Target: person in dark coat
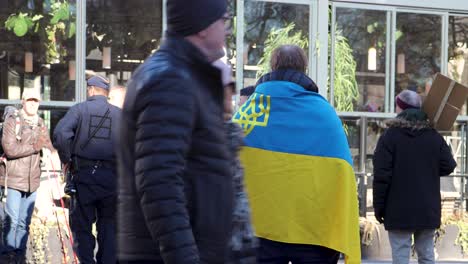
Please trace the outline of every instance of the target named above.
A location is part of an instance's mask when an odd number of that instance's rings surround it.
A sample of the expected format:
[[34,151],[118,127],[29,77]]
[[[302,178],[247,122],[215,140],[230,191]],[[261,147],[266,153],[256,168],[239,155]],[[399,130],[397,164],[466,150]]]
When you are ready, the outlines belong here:
[[177,264],[200,263],[226,263],[229,251],[229,243],[232,226],[233,198],[233,184],[228,143],[223,123],[223,84],[220,70],[211,64],[224,55],[225,36],[230,32],[225,26],[227,5],[226,0],[203,0],[197,1],[167,0],[168,30],[164,41],[159,50],[137,69],[128,85],[122,116],[121,136],[127,143],[119,145],[118,154],[119,178],[118,187],[118,263],[154,263]]
[[223,71],[223,83],[228,83],[224,87],[224,124],[228,140],[228,144],[230,152],[230,157],[231,171],[233,176],[234,202],[232,228],[232,232],[230,242],[230,252],[227,264],[256,264],[256,251],[258,247],[258,242],[251,223],[251,212],[247,193],[246,193],[244,181],[244,170],[241,163],[239,154],[242,146],[244,146],[244,133],[240,125],[232,121],[233,108],[232,97],[236,93],[235,84],[232,77],[232,71],[230,66],[219,60],[214,63],[218,68],[226,68]]
[[[115,241],[116,225],[115,221],[116,211],[116,184],[117,180],[114,148],[118,140],[115,131],[119,126],[121,110],[107,101],[109,89],[109,81],[102,76],[94,76],[87,80],[87,91],[88,97],[87,101],[74,105],[59,122],[54,130],[53,143],[57,149],[62,163],[70,167],[73,175],[72,182],[67,182],[68,186],[74,186],[65,189],[71,195],[70,214],[70,225],[74,241],[74,248],[81,263],[116,263],[116,248]],[[94,222],[96,225],[98,249],[95,261],[94,254],[96,242],[92,231]]]
[[[344,218],[336,214],[328,214],[325,218],[319,208],[327,208],[331,206],[353,208],[350,204],[354,202],[357,209],[357,200],[346,199],[347,204],[342,204],[340,200],[332,204],[324,203],[325,199],[311,199],[307,197],[324,196],[324,193],[332,193],[319,179],[324,177],[333,178],[339,175],[342,186],[348,186],[343,178],[348,177],[349,181],[355,184],[354,173],[346,174],[326,169],[309,170],[307,166],[301,167],[303,172],[308,170],[306,177],[291,171],[300,164],[290,164],[284,167],[275,169],[272,176],[266,177],[264,181],[253,183],[249,186],[262,186],[262,188],[255,188],[251,187],[249,195],[255,197],[252,201],[253,223],[258,239],[257,262],[263,264],[294,263],[309,263],[338,264],[340,253],[337,248],[341,248],[344,253],[348,253],[360,260],[360,255],[346,246],[340,247],[327,242],[336,240],[359,241],[357,230],[358,219],[357,210],[354,215],[348,215]],[[349,151],[346,140],[336,141],[339,137],[345,139],[341,124],[337,126],[340,132],[332,131],[326,131],[334,137],[331,139],[315,133],[305,119],[303,123],[294,123],[291,119],[296,114],[309,117],[310,123],[319,123],[323,126],[333,127],[323,123],[325,119],[338,121],[336,114],[324,99],[318,94],[319,90],[315,82],[306,75],[308,59],[303,49],[296,45],[281,45],[273,51],[270,62],[271,72],[264,75],[257,81],[255,92],[258,96],[259,87],[265,94],[271,91],[284,92],[280,97],[270,94],[272,105],[280,114],[276,115],[279,125],[275,127],[268,125],[268,131],[275,135],[270,137],[267,133],[251,136],[247,135],[247,148],[252,148],[252,142],[260,138],[266,142],[259,148],[276,144],[272,142],[281,138],[283,131],[277,127],[288,127],[288,132],[295,129],[297,137],[307,141],[307,135],[315,140],[320,137],[322,141],[329,141],[340,147]],[[270,156],[264,159],[260,157],[250,156],[244,158],[247,179],[261,179],[264,174],[260,169],[252,169],[252,165],[247,160],[257,163],[262,160],[262,166],[269,167],[273,166],[281,156]],[[335,228],[347,229],[343,222],[356,224],[353,229],[354,236],[346,232],[331,232],[321,224],[321,228],[312,227],[301,222],[303,221],[320,223],[319,219],[328,219],[334,217]],[[294,193],[291,199],[285,198],[285,205],[276,206],[276,208],[289,208],[285,210],[269,209],[271,205],[277,203],[272,196],[278,185],[287,186],[289,192]],[[291,144],[286,144],[276,148],[283,153],[295,153],[306,154],[298,150],[310,147],[295,147]],[[304,100],[308,100],[310,108],[321,109],[322,115],[311,115],[312,111],[303,108]],[[341,166],[346,169],[351,167],[333,164],[321,159],[322,167],[330,167]],[[295,182],[302,182],[307,188],[301,189]],[[277,102],[279,97],[286,98],[283,104]],[[313,154],[323,153],[318,146]],[[251,97],[243,107],[255,101]],[[272,109],[269,113],[269,123],[273,118]],[[281,182],[277,185],[269,185],[269,182]],[[317,215],[317,219],[310,219],[309,215]],[[301,207],[304,212],[298,213],[297,207]],[[294,112],[286,110],[290,104]],[[265,216],[264,211],[274,212]],[[269,197],[264,200],[260,197]],[[350,190],[355,189],[350,185]],[[273,153],[273,149],[267,151]],[[303,179],[314,179],[309,181]]]
[[418,94],[412,91],[404,90],[396,98],[398,116],[389,122],[389,127],[379,139],[373,158],[374,170],[373,195],[373,203],[376,217],[379,222],[384,224],[389,233],[392,250],[392,256],[394,263],[408,263],[409,259],[413,235],[419,263],[434,263],[434,232],[441,224],[440,176],[450,175],[456,167],[456,163],[452,156],[450,148],[439,133],[429,125],[426,114],[420,110],[421,100]]
[[240,108],[255,91],[255,87],[253,86],[248,86],[240,90],[240,94],[238,104],[238,105]]

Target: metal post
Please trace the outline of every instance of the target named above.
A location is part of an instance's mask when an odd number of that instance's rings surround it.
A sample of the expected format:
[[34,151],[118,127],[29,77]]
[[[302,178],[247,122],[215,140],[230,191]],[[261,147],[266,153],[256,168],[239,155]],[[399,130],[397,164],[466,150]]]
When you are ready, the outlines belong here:
[[389,10],[386,13],[387,18],[387,22],[386,41],[386,45],[385,74],[385,111],[383,112],[391,112],[390,101],[391,94],[390,91],[392,86],[390,85],[393,79],[391,76],[392,72],[391,67],[392,67],[390,58],[392,53],[392,45],[393,47],[392,40],[392,14]]
[[164,36],[167,29],[167,0],[163,0],[162,3],[162,36]]
[[[461,175],[465,175],[466,173],[466,126],[463,122],[461,125],[460,136],[460,140],[459,144],[461,144],[461,150],[460,148],[461,153],[460,172]],[[459,200],[460,212],[463,213],[464,211],[464,204],[465,188],[464,184],[465,180],[464,181],[464,176],[461,176],[460,179],[460,196]],[[456,156],[455,159],[457,159]]]
[[[319,48],[317,56],[317,62],[316,67],[317,73],[317,77],[316,81],[319,88],[319,92],[325,99],[327,96],[327,88],[326,90],[328,79],[328,39],[329,17],[328,13],[329,7],[329,0],[319,0],[317,7],[318,13],[317,13],[318,23],[318,31],[317,29],[319,44]],[[332,101],[332,99],[329,100]]]
[[360,173],[359,177],[361,177],[359,181],[359,187],[358,187],[360,199],[359,213],[361,217],[366,217],[367,211],[367,182],[366,167],[367,145],[367,131],[368,123],[367,117],[363,116],[360,120],[360,148],[359,167]]
[[395,83],[396,77],[395,79],[396,73],[395,67],[396,41],[396,36],[395,38],[396,30],[396,21],[397,17],[396,12],[395,10],[392,10],[391,22],[392,24],[391,25],[392,31],[390,32],[391,36],[391,44],[392,42],[391,48],[390,67],[390,83],[389,100],[390,98],[389,107],[389,112],[394,113],[395,111]]
[[86,100],[86,93],[85,89],[86,85],[85,75],[86,63],[86,7],[86,1],[76,1],[76,7],[77,11],[76,20],[76,59],[75,57],[76,65],[76,84],[75,88],[76,102],[81,102]]
[[240,91],[244,86],[244,76],[243,78],[244,62],[243,58],[244,52],[244,0],[237,0],[236,3],[236,61],[235,65],[236,79],[236,101],[235,99],[236,107],[239,100]]
[[335,66],[335,41],[336,35],[335,37],[336,31],[335,33],[336,23],[336,8],[332,2],[332,9],[331,28],[331,41],[330,39],[331,43],[330,59],[329,64],[330,62],[330,70],[329,97],[329,101],[332,106],[335,106],[334,93],[334,86]]

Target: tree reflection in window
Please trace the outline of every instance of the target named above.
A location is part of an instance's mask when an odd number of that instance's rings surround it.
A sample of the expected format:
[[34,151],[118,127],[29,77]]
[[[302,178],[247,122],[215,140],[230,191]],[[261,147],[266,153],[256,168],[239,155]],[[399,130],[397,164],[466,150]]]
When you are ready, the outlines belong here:
[[284,28],[293,23],[296,27],[290,32],[291,36],[299,31],[305,39],[309,39],[309,6],[296,4],[282,3],[277,3],[258,1],[252,1],[246,0],[244,10],[245,14],[244,57],[244,86],[251,85],[256,82],[257,66],[260,60],[264,56],[265,48],[265,42],[269,35],[274,30]]

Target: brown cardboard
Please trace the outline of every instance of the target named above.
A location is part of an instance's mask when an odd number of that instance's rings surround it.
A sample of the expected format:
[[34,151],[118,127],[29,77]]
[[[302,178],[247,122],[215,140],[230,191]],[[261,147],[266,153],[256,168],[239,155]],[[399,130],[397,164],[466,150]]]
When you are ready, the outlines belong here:
[[431,122],[437,130],[447,131],[451,129],[460,111],[468,96],[468,87],[465,86],[439,73],[436,76],[431,88],[423,104],[422,110],[428,115]]

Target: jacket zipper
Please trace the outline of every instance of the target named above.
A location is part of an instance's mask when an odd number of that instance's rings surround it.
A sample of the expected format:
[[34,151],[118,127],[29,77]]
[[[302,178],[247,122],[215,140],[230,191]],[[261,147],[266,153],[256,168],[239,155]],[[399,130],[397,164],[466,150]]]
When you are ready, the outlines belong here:
[[[32,159],[34,155],[34,154],[30,156],[29,172],[28,175],[28,192],[31,192],[31,171],[32,163]],[[32,136],[36,135],[35,131],[32,128],[31,131]],[[37,138],[36,139],[37,141]]]
[[32,159],[33,155],[31,155],[30,158],[29,170],[28,181],[28,192],[32,191],[31,190],[31,173]]

